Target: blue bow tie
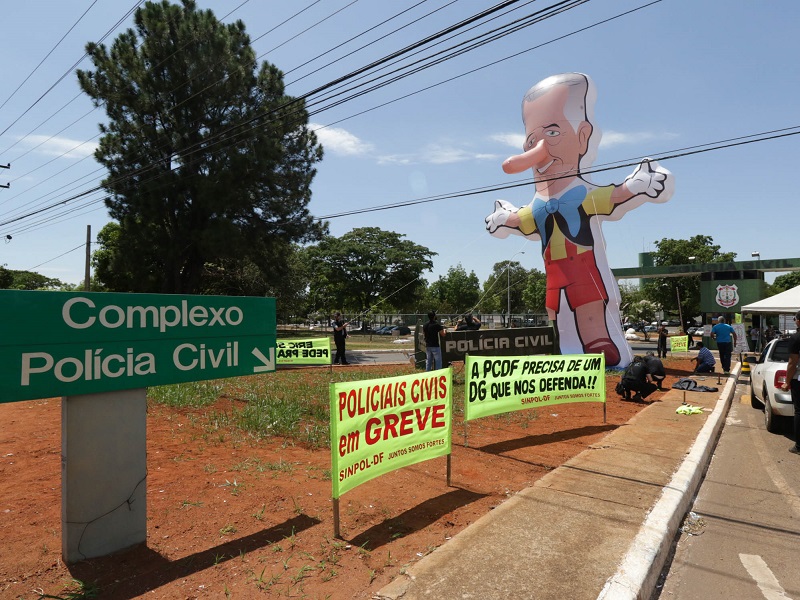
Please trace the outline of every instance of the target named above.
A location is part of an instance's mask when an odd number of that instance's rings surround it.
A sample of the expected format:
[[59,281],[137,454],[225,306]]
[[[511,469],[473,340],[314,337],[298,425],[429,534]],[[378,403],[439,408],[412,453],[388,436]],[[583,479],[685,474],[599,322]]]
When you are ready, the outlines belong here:
[[552,197],[546,201],[537,196],[534,200],[532,212],[539,232],[542,238],[544,248],[547,244],[547,234],[546,221],[552,215],[558,215],[568,228],[568,232],[573,238],[578,236],[582,225],[581,216],[579,209],[586,197],[587,191],[585,186],[580,185],[570,189],[560,197]]

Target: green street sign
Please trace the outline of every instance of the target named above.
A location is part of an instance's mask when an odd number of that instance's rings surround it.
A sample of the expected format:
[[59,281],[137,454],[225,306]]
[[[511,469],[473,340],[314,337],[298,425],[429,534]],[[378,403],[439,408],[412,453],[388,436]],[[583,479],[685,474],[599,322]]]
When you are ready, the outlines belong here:
[[275,300],[271,298],[247,297],[24,291],[0,290],[0,308],[3,318],[0,328],[0,403],[47,397],[76,395],[271,372],[275,370],[276,324]]

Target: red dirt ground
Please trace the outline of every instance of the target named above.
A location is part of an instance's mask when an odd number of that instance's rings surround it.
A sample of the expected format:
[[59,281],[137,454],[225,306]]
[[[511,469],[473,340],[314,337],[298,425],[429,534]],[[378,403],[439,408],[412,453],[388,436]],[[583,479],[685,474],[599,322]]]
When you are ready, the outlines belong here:
[[[468,426],[468,446],[464,446],[465,425],[457,418],[454,425],[451,487],[446,487],[446,458],[439,458],[386,474],[342,495],[340,503],[342,541],[333,537],[329,450],[310,450],[279,439],[251,443],[215,434],[211,440],[202,426],[209,412],[226,409],[231,399],[201,410],[178,410],[149,405],[147,420],[148,501],[147,543],[116,555],[67,566],[61,561],[60,398],[0,405],[0,474],[3,490],[0,505],[0,599],[91,598],[133,599],[252,598],[367,599],[406,568],[510,497],[627,421],[646,405],[623,401],[612,391],[619,376],[608,376],[607,421],[604,425],[601,405],[594,403],[557,405],[473,421]],[[666,388],[693,368],[690,359],[669,358],[664,361],[669,373]],[[658,401],[663,392],[655,392],[647,401]]]

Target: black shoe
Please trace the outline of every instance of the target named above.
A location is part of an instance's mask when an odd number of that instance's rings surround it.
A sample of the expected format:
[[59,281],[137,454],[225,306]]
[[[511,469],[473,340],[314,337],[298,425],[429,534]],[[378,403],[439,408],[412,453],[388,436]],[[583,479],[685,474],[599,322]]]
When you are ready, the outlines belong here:
[[789,452],[795,454],[800,454],[800,448],[796,445],[789,449]]
[[637,393],[637,394],[633,396],[632,401],[636,402],[640,402],[644,400],[643,399],[641,395]]
[[345,365],[350,365],[350,363],[348,362],[343,362],[340,364]]

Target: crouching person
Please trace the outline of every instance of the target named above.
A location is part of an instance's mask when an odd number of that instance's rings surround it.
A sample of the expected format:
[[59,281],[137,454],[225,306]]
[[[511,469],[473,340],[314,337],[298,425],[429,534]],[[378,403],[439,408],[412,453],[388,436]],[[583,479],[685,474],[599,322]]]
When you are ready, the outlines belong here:
[[648,351],[645,355],[644,360],[650,380],[656,384],[658,390],[663,390],[663,382],[666,376],[665,368],[660,358],[656,357],[652,351]]
[[[626,368],[623,374],[621,382],[622,394],[625,400],[642,401],[654,391],[658,388],[649,379],[647,366],[642,356],[634,356],[633,360]],[[635,393],[631,398],[631,392]]]

